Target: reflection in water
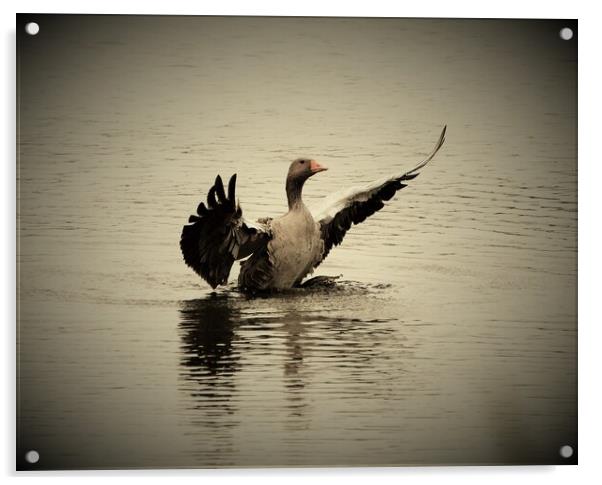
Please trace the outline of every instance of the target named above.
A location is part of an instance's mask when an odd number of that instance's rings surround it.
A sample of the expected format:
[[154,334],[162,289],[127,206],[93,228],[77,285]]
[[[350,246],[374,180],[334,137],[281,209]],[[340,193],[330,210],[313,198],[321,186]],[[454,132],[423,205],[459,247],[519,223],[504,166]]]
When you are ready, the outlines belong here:
[[[193,400],[192,409],[203,412],[194,416],[191,423],[202,428],[204,436],[209,428],[239,425],[242,418],[239,406],[248,391],[261,402],[261,381],[250,390],[236,388],[247,383],[241,373],[268,373],[279,384],[268,389],[269,399],[273,401],[275,392],[282,395],[282,426],[291,431],[302,431],[311,428],[311,418],[316,412],[312,403],[318,393],[327,393],[340,386],[358,387],[352,392],[361,394],[361,387],[372,379],[359,378],[371,367],[387,360],[380,349],[390,338],[399,322],[393,319],[350,318],[348,310],[359,304],[364,314],[369,301],[376,301],[373,292],[383,290],[380,286],[373,288],[353,282],[343,281],[332,287],[307,290],[294,290],[252,300],[233,291],[210,295],[203,299],[184,301],[180,303],[181,373],[187,383],[183,388]],[[400,339],[397,346],[399,355],[412,355]],[[319,388],[322,379],[328,386]]]
[[197,369],[206,371],[209,376],[222,375],[232,375],[236,366],[236,361],[232,356],[232,341],[234,334],[234,322],[232,318],[232,309],[226,297],[217,296],[213,294],[205,299],[200,299],[183,302],[180,312],[181,319],[180,328],[185,331],[182,335],[183,365],[192,369],[193,375],[199,376]]
[[190,424],[205,430],[211,435],[212,443],[211,450],[207,451],[205,441],[198,443],[198,451],[192,450],[192,454],[201,460],[214,464],[218,463],[225,455],[231,454],[235,451],[230,429],[241,425],[233,397],[235,390],[234,376],[238,369],[240,356],[232,350],[236,324],[227,298],[213,294],[206,298],[182,302],[180,309],[181,357],[181,374],[189,384],[183,387],[193,398],[192,409],[197,412],[191,417]]
[[302,316],[295,312],[289,312],[284,319],[282,327],[285,332],[285,338],[286,360],[284,364],[284,375],[286,379],[285,387],[287,391],[286,396],[287,402],[286,406],[289,411],[290,420],[287,426],[292,429],[302,429],[306,427],[307,423],[303,418],[309,414],[308,403],[305,397],[306,377],[304,370],[304,341],[307,337],[306,335],[307,331],[302,321]]
[[232,310],[227,298],[212,295],[207,298],[183,302],[180,311],[180,326],[182,342],[182,351],[181,364],[183,368],[182,375],[196,386],[190,390],[198,408],[210,408],[219,412],[234,413],[231,401],[234,385],[233,377],[238,368],[240,356],[232,350],[235,322],[232,317]]

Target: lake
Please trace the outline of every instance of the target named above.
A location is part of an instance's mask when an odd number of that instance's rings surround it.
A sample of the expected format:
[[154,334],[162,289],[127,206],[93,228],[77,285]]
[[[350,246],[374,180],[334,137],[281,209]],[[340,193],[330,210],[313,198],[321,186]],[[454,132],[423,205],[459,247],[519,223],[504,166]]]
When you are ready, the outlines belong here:
[[[577,40],[562,41],[557,31],[576,22],[410,19],[40,16],[37,37],[18,32],[18,457],[33,448],[41,453],[39,464],[18,463],[26,469],[576,463],[558,454],[561,445],[577,446]],[[446,123],[448,140],[432,162],[381,211],[349,231],[342,245],[333,250],[314,275],[341,276],[334,288],[291,291],[269,297],[249,298],[235,291],[238,263],[230,275],[231,284],[214,291],[183,263],[179,248],[180,231],[217,176],[238,173],[238,194],[246,219],[280,215],[286,211],[284,181],[290,160],[307,155],[330,168],[307,182],[303,197],[312,208],[333,191],[408,170],[428,154]]]

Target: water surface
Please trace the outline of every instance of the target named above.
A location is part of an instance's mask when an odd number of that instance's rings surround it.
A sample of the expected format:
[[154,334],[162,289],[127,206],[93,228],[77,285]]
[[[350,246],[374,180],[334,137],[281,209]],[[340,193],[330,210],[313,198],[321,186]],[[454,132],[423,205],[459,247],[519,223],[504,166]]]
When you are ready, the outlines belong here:
[[[576,445],[576,43],[559,40],[560,22],[502,21],[117,17],[41,17],[38,37],[19,36],[19,453],[36,448],[42,457],[37,467],[62,468],[557,463],[560,445]],[[269,298],[248,299],[230,286],[213,291],[182,262],[178,245],[181,228],[219,172],[224,178],[238,172],[238,194],[246,217],[277,216],[285,211],[284,178],[290,159],[308,155],[331,168],[308,181],[304,196],[312,207],[334,190],[411,169],[432,148],[444,123],[448,125],[447,142],[430,166],[380,212],[348,233],[342,246],[333,250],[315,274],[342,275],[335,288],[289,292]]]

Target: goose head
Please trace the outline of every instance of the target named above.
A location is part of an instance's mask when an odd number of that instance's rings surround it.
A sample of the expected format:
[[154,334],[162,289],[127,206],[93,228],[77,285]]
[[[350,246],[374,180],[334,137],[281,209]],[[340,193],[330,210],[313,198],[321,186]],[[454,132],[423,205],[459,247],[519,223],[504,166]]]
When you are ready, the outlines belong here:
[[298,158],[292,162],[289,168],[286,181],[286,187],[287,197],[290,209],[300,204],[302,188],[306,180],[318,173],[328,169],[312,159],[306,158]]
[[313,159],[303,158],[298,158],[291,163],[288,171],[287,180],[293,180],[297,182],[305,182],[310,177],[322,171],[328,170],[326,167],[322,166]]

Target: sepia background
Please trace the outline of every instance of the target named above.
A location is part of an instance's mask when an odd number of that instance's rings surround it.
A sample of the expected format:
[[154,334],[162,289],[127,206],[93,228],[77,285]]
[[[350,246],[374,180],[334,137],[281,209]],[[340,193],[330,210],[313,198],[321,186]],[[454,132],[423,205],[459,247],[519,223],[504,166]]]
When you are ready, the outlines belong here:
[[[577,244],[576,123],[577,40],[560,40],[561,27],[578,28],[574,21],[409,19],[60,16],[24,15],[17,16],[18,72],[18,468],[85,468],[576,463],[559,455],[561,445],[577,446],[576,289]],[[249,299],[226,287],[214,292],[182,262],[178,244],[181,229],[218,174],[239,173],[238,195],[246,217],[275,216],[285,212],[284,178],[291,159],[308,155],[331,169],[310,179],[303,193],[311,207],[332,191],[410,169],[432,148],[444,123],[448,125],[447,143],[420,176],[367,222],[353,228],[315,273],[343,276],[334,289],[292,292],[270,298]],[[30,20],[41,24],[38,36],[26,36],[22,27]],[[40,452],[40,461],[32,466],[21,459],[31,448]]]

